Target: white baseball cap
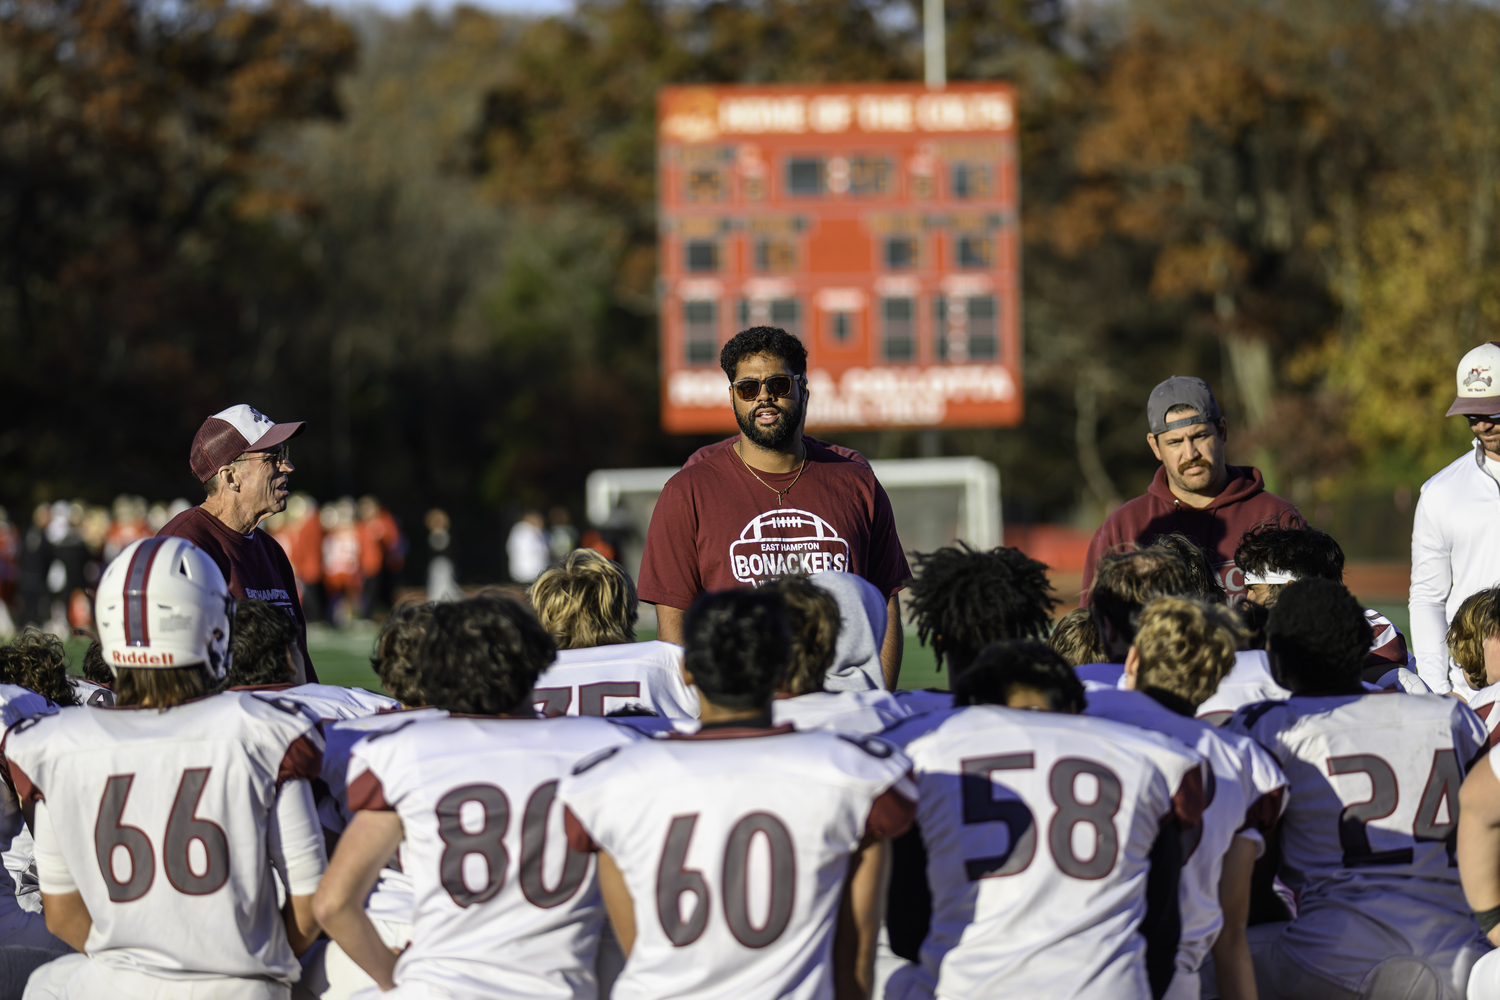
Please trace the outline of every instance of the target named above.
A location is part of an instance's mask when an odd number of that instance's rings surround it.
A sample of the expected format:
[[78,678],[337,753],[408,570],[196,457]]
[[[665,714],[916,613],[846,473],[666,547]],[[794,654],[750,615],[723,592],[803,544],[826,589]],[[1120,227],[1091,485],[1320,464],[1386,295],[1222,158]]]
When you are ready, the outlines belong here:
[[1456,377],[1457,396],[1447,412],[1447,416],[1472,415],[1486,416],[1500,414],[1500,374],[1500,342],[1491,341],[1474,348],[1464,355],[1457,368]]

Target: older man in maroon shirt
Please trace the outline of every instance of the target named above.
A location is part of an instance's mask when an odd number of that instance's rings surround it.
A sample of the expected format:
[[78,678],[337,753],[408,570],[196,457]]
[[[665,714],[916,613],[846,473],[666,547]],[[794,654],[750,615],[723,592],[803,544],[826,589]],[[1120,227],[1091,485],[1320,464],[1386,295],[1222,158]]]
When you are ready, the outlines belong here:
[[1148,446],[1162,463],[1146,493],[1119,506],[1096,532],[1086,553],[1081,604],[1087,605],[1096,563],[1102,555],[1124,544],[1147,545],[1161,535],[1181,532],[1203,549],[1233,605],[1246,593],[1242,575],[1235,566],[1234,553],[1241,536],[1251,528],[1272,520],[1302,526],[1303,520],[1290,502],[1266,491],[1261,472],[1250,466],[1227,466],[1224,459],[1228,428],[1209,385],[1198,378],[1175,376],[1155,386],[1148,400]]
[[290,492],[288,476],[293,471],[288,442],[304,430],[305,422],[277,423],[247,404],[238,404],[209,417],[197,432],[190,450],[190,466],[206,490],[206,501],[172,519],[158,534],[182,536],[194,542],[217,562],[234,597],[260,599],[287,612],[297,625],[296,653],[301,656],[294,683],[316,682],[317,678],[306,648],[306,623],[291,565],[281,545],[257,526],[266,516],[284,510]]

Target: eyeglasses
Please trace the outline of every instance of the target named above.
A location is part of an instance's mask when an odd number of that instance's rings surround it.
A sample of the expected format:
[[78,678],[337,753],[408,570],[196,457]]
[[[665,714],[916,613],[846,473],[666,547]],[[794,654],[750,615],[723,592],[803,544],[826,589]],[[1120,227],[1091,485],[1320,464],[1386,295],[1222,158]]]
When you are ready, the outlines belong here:
[[732,388],[742,401],[752,401],[758,398],[763,384],[773,400],[791,396],[794,381],[805,383],[805,376],[774,375],[765,379],[745,378],[732,383]]
[[254,457],[258,456],[260,461],[266,462],[276,466],[289,463],[290,459],[289,445],[283,444],[273,450],[244,453],[233,461],[252,461]]

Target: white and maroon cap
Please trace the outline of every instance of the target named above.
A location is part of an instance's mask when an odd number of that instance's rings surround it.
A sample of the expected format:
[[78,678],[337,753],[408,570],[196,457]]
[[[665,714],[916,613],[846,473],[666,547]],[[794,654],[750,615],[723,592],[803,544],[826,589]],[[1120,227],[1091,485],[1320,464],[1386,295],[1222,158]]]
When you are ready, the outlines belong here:
[[237,404],[209,417],[195,435],[190,451],[190,466],[200,482],[205,482],[214,476],[218,469],[245,451],[269,450],[302,433],[306,422],[276,423],[249,404]]
[[1456,397],[1446,415],[1473,415],[1486,416],[1500,414],[1500,385],[1495,385],[1500,378],[1500,342],[1490,341],[1471,350],[1461,359],[1456,372]]

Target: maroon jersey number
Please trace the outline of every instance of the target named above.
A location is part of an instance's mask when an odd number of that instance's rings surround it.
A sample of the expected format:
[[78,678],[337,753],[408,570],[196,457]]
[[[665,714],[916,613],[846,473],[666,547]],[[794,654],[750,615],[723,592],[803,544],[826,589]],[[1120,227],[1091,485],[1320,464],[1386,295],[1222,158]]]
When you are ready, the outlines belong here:
[[[438,801],[436,811],[444,849],[439,861],[441,884],[457,905],[464,908],[493,899],[504,885],[510,858],[504,843],[511,812],[508,798],[500,788],[486,784],[470,784],[451,790]],[[519,877],[524,898],[541,909],[555,907],[572,898],[587,876],[589,856],[568,848],[557,886],[547,888],[544,872],[547,820],[559,783],[555,780],[538,785],[529,798],[522,817]],[[484,858],[487,879],[481,887],[471,889],[464,877],[464,860],[472,854]],[[459,815],[465,803],[476,803],[481,817],[478,825],[466,829]]]
[[[212,768],[195,768],[184,770],[166,826],[163,862],[171,886],[187,895],[207,895],[220,889],[228,881],[230,861],[228,838],[220,825],[195,815]],[[154,882],[155,868],[154,848],[146,832],[121,822],[135,777],[134,773],[109,777],[103,793],[94,834],[97,862],[112,902],[129,902],[143,897]],[[116,848],[123,848],[129,857],[130,876],[125,880],[118,879],[113,862]],[[203,846],[205,865],[201,874],[194,871],[191,859],[191,843],[196,840]]]
[[[790,922],[795,903],[795,849],[789,830],[779,818],[767,812],[754,812],[742,817],[731,829],[725,845],[722,870],[722,891],[724,915],[732,934],[744,946],[758,949],[770,945],[784,933]],[[684,867],[699,814],[676,816],[671,821],[659,864],[656,898],[659,922],[672,945],[682,948],[695,942],[706,928],[712,903],[709,885],[702,871]],[[756,836],[764,836],[770,856],[769,897],[764,925],[756,926],[750,913],[748,875],[750,849]],[[692,913],[684,919],[681,905],[684,894],[693,896]]]
[[[1326,766],[1329,775],[1363,774],[1370,779],[1371,791],[1369,799],[1344,806],[1339,817],[1339,835],[1345,867],[1359,867],[1409,864],[1413,862],[1413,847],[1374,851],[1370,845],[1367,824],[1390,816],[1396,810],[1400,795],[1396,774],[1389,763],[1375,754],[1355,754],[1327,759]],[[1464,777],[1454,749],[1446,748],[1435,751],[1431,769],[1414,818],[1412,835],[1415,842],[1444,842],[1450,867],[1455,865],[1457,796]],[[1439,822],[1445,800],[1447,822]]]
[[[1055,763],[1049,777],[1049,790],[1055,810],[1048,826],[1047,844],[1057,866],[1067,876],[1083,880],[1097,880],[1112,871],[1118,859],[1119,839],[1114,823],[1124,795],[1119,777],[1105,765],[1079,758],[1063,758]],[[966,875],[970,880],[1013,875],[1026,870],[1033,859],[1038,839],[1034,814],[1020,798],[995,800],[990,775],[996,771],[1034,769],[1034,754],[1018,753],[961,760],[963,824],[1002,822],[1007,827],[1007,846],[1001,854],[965,860]],[[1093,846],[1081,856],[1074,848],[1073,833],[1082,824],[1093,834]],[[1077,792],[1078,778],[1083,775],[1094,777],[1097,791],[1090,801],[1080,801]]]

